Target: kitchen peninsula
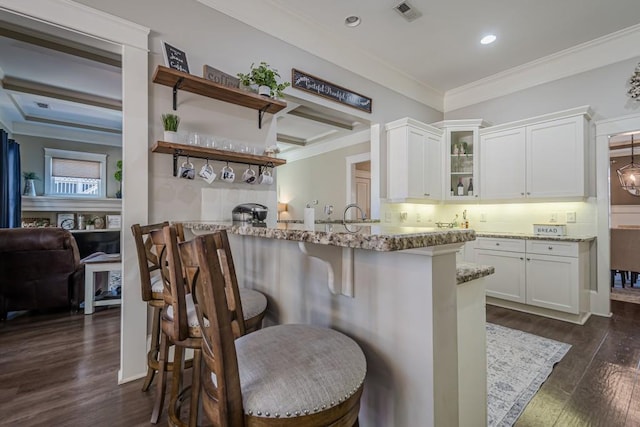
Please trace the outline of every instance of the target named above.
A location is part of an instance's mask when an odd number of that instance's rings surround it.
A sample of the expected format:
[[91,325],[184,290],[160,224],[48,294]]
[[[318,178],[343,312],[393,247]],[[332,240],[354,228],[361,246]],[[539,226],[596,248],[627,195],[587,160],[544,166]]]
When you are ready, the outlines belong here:
[[360,426],[440,426],[481,425],[486,418],[486,365],[484,337],[485,332],[483,276],[493,273],[493,268],[466,265],[457,277],[456,252],[464,243],[476,239],[474,230],[439,230],[427,228],[391,227],[376,224],[358,225],[317,224],[313,230],[306,230],[302,224],[279,224],[274,227],[246,227],[223,223],[194,221],[182,223],[188,233],[199,234],[226,228],[230,238],[240,285],[264,292],[270,300],[265,324],[299,323],[314,324],[336,329],[354,338],[363,349],[367,358],[368,368],[360,415]]

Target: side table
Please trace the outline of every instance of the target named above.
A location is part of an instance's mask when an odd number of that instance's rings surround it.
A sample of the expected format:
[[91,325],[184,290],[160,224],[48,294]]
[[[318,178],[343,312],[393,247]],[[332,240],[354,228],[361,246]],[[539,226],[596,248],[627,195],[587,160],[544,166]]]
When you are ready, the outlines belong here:
[[95,306],[118,305],[122,303],[120,298],[95,301],[95,273],[99,272],[120,271],[122,267],[121,258],[121,254],[104,254],[90,259],[84,262],[85,266],[85,287],[84,310],[84,314],[93,314]]

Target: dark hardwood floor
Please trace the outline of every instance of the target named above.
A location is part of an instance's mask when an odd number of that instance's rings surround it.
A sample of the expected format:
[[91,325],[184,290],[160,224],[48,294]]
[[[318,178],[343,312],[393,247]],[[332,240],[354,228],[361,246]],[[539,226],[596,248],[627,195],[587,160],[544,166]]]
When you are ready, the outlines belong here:
[[[0,323],[0,426],[68,426],[73,427],[96,426],[148,426],[156,388],[146,393],[141,392],[142,379],[118,387],[120,309],[99,310],[92,316],[62,313],[20,317]],[[640,386],[638,379],[640,356],[640,305],[612,301],[614,316],[610,318],[592,316],[584,326],[580,326],[490,306],[487,310],[487,321],[571,344],[572,348],[554,370],[517,422],[515,426],[640,426]],[[165,412],[158,425],[162,427],[167,425]]]
[[560,427],[579,426],[633,427],[640,426],[640,384],[638,380],[640,357],[640,305],[616,301],[612,301],[613,318],[593,316],[582,326],[491,306],[487,306],[487,321],[564,342],[573,345],[566,356],[555,367],[551,375],[531,401],[515,425],[520,427],[527,426],[556,426]]
[[[150,426],[149,420],[153,405],[154,389],[146,393],[141,392],[142,379],[121,386],[117,386],[117,374],[119,367],[120,308],[98,310],[92,315],[60,313],[31,316],[20,316],[12,320],[0,323],[0,426],[48,426],[82,427],[87,426]],[[165,414],[157,426],[167,426]]]

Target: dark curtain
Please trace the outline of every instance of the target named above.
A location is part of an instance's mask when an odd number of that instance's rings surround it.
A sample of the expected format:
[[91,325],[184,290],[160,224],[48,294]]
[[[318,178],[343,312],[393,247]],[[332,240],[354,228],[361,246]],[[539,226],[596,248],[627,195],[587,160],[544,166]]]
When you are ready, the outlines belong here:
[[20,157],[20,148],[18,143],[13,140],[8,138],[8,134],[4,130],[0,130],[0,228],[16,228],[21,227],[21,195],[20,186],[21,180]]

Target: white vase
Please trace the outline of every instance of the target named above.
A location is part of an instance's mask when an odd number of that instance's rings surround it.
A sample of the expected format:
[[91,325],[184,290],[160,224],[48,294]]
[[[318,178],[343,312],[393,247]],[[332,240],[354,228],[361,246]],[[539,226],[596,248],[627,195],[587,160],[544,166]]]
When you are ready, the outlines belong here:
[[23,195],[27,196],[31,196],[36,197],[35,180],[33,179],[26,179],[25,181],[25,185],[23,193]]
[[258,94],[263,96],[270,97],[271,93],[271,90],[269,86],[262,85],[258,87]]
[[166,131],[165,129],[164,134],[164,140],[165,142],[178,143],[178,133],[175,131]]

